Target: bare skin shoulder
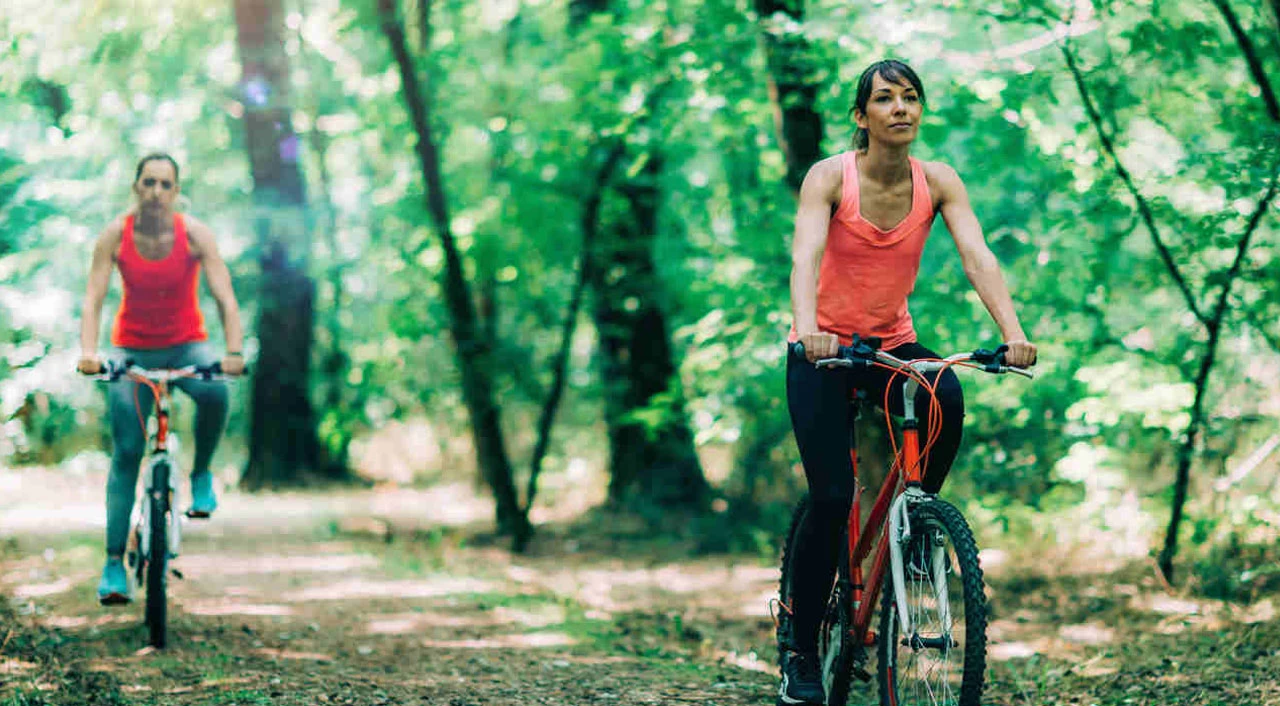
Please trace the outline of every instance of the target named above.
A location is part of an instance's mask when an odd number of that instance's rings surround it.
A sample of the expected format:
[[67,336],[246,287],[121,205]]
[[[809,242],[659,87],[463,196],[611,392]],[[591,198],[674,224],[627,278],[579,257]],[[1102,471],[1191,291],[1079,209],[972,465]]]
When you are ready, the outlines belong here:
[[123,238],[124,224],[128,214],[122,213],[112,220],[100,235],[95,246],[95,252],[100,250],[109,253],[112,261],[117,261]]
[[194,258],[202,259],[204,255],[214,249],[214,235],[212,229],[206,224],[193,216],[183,214],[187,230],[189,247]]
[[823,159],[813,165],[806,180],[814,179],[814,185],[822,196],[833,205],[838,205],[841,198],[843,185],[843,166],[842,157],[838,154]]
[[935,211],[948,201],[948,197],[954,194],[957,184],[961,184],[961,180],[955,169],[946,163],[939,161],[926,161],[922,164]]

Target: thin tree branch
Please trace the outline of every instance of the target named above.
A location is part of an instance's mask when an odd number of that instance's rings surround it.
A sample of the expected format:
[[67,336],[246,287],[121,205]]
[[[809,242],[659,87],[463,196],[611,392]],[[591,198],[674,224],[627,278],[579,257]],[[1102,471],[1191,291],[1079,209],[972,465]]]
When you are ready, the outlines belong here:
[[1215,326],[1219,325],[1226,311],[1231,289],[1247,256],[1247,251],[1253,236],[1266,214],[1280,187],[1280,153],[1278,153],[1272,168],[1272,175],[1267,192],[1257,205],[1237,246],[1237,253],[1226,275],[1214,313],[1213,321]]
[[1190,422],[1179,450],[1171,517],[1166,533],[1165,544],[1158,557],[1158,564],[1166,579],[1173,580],[1173,560],[1177,550],[1179,526],[1183,515],[1191,464],[1194,456],[1196,440],[1204,428],[1206,414],[1204,405],[1209,379],[1216,357],[1222,322],[1226,312],[1232,286],[1246,257],[1251,240],[1276,195],[1280,179],[1280,153],[1273,163],[1271,180],[1266,193],[1258,203],[1237,245],[1237,253],[1227,273],[1211,320],[1206,323],[1208,334],[1205,350],[1195,381],[1195,396],[1191,410]]
[[1275,28],[1279,34],[1280,32],[1280,0],[1271,0],[1270,4],[1276,24]]
[[431,48],[432,34],[433,28],[431,20],[432,12],[432,0],[418,0],[417,4],[419,29],[420,50],[425,53],[429,53]]
[[1096,107],[1084,79],[1083,75],[1067,42],[1061,45],[1068,69],[1071,73],[1087,113],[1096,131],[1105,150],[1112,160],[1118,174],[1135,200],[1142,218],[1162,260],[1182,295],[1192,314],[1203,324],[1207,326],[1210,321],[1198,306],[1196,298],[1174,260],[1168,247],[1164,242],[1147,200],[1137,187],[1132,177],[1119,158],[1112,139],[1103,127],[1103,120]]
[[[1251,40],[1241,24],[1239,19],[1226,0],[1211,0],[1223,16],[1241,49],[1250,71],[1261,92],[1261,96],[1267,111],[1273,122],[1280,123],[1280,107],[1267,74]],[[1280,13],[1280,0],[1272,0],[1273,7]]]
[[553,363],[553,381],[539,419],[537,439],[532,457],[526,490],[524,512],[529,513],[537,494],[537,482],[549,445],[551,428],[563,391],[572,339],[587,284],[590,280],[595,265],[593,251],[599,228],[599,212],[611,175],[626,152],[625,142],[616,140],[598,171],[591,191],[584,203],[581,217],[582,241],[577,277],[566,314],[561,327],[561,344]]
[[1264,323],[1254,314],[1251,312],[1245,315],[1247,322],[1263,340],[1266,343],[1271,347],[1274,352],[1280,354],[1280,337],[1273,334],[1266,330]]
[[443,286],[451,333],[457,349],[455,357],[462,379],[462,394],[471,419],[472,433],[479,467],[494,493],[499,530],[521,541],[531,530],[527,517],[521,510],[501,429],[500,410],[495,401],[492,379],[489,374],[490,342],[478,337],[477,316],[459,252],[451,228],[440,165],[440,156],[430,128],[432,107],[430,94],[422,89],[405,37],[404,29],[398,16],[397,0],[378,0],[378,7],[383,31],[389,41],[401,79],[401,90],[417,139],[416,149],[427,190],[425,195],[428,209],[444,251]]

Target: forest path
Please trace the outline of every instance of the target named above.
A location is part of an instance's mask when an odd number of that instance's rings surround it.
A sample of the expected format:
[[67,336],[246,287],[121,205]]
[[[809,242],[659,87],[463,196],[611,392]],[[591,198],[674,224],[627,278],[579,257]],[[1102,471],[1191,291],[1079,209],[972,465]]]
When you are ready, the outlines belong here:
[[[22,504],[0,500],[0,589],[15,605],[0,617],[0,706],[39,704],[429,704],[448,706],[540,704],[773,704],[776,684],[769,600],[778,574],[769,557],[722,554],[690,558],[688,548],[599,517],[546,526],[527,556],[514,556],[485,532],[491,506],[464,486],[433,489],[249,496],[231,493],[212,522],[187,523],[182,555],[174,562],[186,579],[171,581],[171,645],[163,651],[146,650],[141,602],[115,610],[98,607],[93,593],[101,563],[101,538],[91,521],[34,525],[30,518],[67,516],[78,500],[50,477],[48,495],[24,493]],[[994,614],[987,704],[1280,704],[1280,630],[1271,598],[1242,606],[1166,593],[1143,564],[1084,574],[1032,572],[1026,558],[991,552],[988,570]],[[854,704],[875,703],[873,686],[856,692]]]

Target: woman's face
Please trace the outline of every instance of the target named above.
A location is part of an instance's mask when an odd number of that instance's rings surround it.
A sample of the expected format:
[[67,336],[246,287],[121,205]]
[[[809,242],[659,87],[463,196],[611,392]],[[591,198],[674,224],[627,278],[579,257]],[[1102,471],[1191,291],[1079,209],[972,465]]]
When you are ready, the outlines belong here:
[[178,195],[179,187],[173,166],[166,159],[153,159],[146,162],[133,187],[141,211],[149,215],[161,215],[171,209]]
[[864,111],[855,111],[855,119],[858,126],[868,131],[869,139],[896,146],[908,144],[915,139],[923,109],[918,93],[904,78],[902,83],[889,82],[879,72],[872,77],[872,88]]

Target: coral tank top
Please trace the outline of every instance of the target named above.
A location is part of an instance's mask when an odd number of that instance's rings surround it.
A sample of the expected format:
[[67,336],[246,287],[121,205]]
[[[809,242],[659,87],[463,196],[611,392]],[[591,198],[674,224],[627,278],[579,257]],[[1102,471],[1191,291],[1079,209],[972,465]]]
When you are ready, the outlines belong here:
[[180,214],[174,214],[174,244],[168,255],[160,260],[145,259],[137,250],[134,235],[134,215],[126,217],[117,263],[123,282],[123,299],[113,325],[112,344],[123,348],[151,349],[164,348],[208,339],[204,318],[198,304],[200,264],[191,252],[184,220]]
[[[817,322],[820,330],[837,334],[842,345],[850,345],[853,333],[863,337],[880,337],[885,350],[916,341],[916,335],[907,302],[916,282],[924,246],[935,216],[923,166],[918,160],[909,157],[912,182],[912,207],[901,222],[889,230],[882,229],[862,217],[860,207],[857,152],[842,153],[843,181],[841,201],[829,223],[827,240],[820,265],[817,288]],[[799,338],[793,324],[789,339],[793,342]]]

